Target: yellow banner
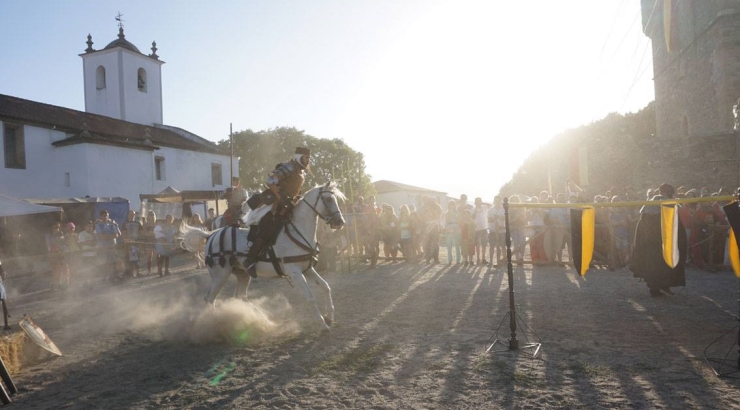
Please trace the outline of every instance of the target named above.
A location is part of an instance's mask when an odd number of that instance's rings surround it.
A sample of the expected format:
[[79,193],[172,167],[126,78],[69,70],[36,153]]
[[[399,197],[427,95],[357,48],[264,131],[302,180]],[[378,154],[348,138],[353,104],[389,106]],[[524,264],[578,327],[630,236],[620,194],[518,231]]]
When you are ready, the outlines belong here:
[[733,230],[730,228],[729,239],[729,255],[732,268],[738,278],[740,278],[740,252],[738,248],[738,244]]
[[662,236],[663,258],[667,265],[672,268],[676,267],[679,261],[680,256],[678,246],[678,218],[676,205],[661,205],[661,226]]
[[582,240],[581,265],[581,276],[585,276],[585,274],[588,269],[593,256],[595,239],[595,208],[587,208],[583,209],[582,218],[582,227],[581,232]]

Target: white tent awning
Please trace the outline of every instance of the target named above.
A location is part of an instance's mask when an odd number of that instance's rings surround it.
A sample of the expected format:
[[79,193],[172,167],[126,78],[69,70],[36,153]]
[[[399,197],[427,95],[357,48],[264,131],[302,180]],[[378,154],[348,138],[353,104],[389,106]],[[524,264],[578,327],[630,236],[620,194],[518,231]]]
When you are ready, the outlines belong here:
[[37,214],[55,212],[60,212],[61,208],[53,206],[34,204],[23,200],[10,197],[0,194],[0,217],[10,217],[15,216]]

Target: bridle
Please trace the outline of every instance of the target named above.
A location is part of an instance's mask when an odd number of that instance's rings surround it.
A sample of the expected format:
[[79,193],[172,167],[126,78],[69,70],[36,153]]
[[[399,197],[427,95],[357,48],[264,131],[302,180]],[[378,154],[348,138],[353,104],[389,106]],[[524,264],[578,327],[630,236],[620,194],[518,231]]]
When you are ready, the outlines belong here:
[[[315,213],[317,215],[321,217],[326,223],[330,223],[334,216],[341,213],[337,206],[337,211],[332,211],[329,205],[326,193],[328,197],[332,197],[334,193],[330,190],[321,189],[318,193],[315,200],[313,205],[306,200],[305,195],[302,199]],[[331,213],[327,216],[323,215],[317,208],[319,199],[321,200],[325,207],[325,209]]]

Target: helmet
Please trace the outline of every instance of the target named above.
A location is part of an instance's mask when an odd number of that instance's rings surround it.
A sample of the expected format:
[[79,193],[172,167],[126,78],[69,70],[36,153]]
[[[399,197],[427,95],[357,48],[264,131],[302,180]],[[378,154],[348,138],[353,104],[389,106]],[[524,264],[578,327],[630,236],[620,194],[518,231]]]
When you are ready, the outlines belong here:
[[70,230],[75,230],[75,224],[73,222],[69,222],[65,225],[65,229],[66,228]]

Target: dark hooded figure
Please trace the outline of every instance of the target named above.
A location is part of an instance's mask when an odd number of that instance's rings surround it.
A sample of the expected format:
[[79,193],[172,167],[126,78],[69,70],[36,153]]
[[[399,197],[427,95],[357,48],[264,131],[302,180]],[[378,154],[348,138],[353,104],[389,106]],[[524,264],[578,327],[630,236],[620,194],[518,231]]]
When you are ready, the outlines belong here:
[[[640,217],[636,227],[633,252],[632,258],[630,262],[630,269],[636,277],[644,279],[650,291],[650,295],[656,297],[661,296],[665,293],[672,294],[670,287],[677,286],[685,286],[685,264],[687,252],[687,245],[685,229],[682,224],[678,221],[678,235],[679,261],[675,268],[669,267],[663,259],[662,246],[661,215],[659,206],[643,206],[640,212]],[[672,199],[675,192],[674,186],[667,184],[662,184],[659,189],[659,194],[654,196],[649,200],[665,200]]]

